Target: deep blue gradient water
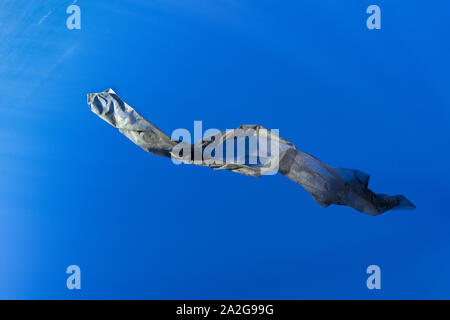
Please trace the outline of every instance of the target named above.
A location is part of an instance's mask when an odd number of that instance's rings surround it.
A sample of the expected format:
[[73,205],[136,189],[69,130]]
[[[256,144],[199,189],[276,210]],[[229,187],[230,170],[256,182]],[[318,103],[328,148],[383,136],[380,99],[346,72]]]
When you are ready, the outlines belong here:
[[[66,9],[73,1],[5,0],[0,2],[0,298],[123,299],[371,299],[450,298],[450,195],[449,108],[450,34],[448,1],[348,1],[314,0],[305,1],[191,0],[75,1],[81,9],[81,30],[66,29]],[[392,211],[373,218],[343,206],[320,207],[302,187],[280,175],[256,179],[226,171],[214,172],[207,168],[185,165],[176,166],[169,160],[146,153],[88,110],[85,95],[111,87],[131,106],[169,135],[177,128],[193,129],[194,120],[203,120],[203,128],[233,129],[242,124],[259,124],[279,131],[281,136],[328,164],[358,169],[371,174],[370,188],[379,193],[404,194],[418,207],[415,211]],[[381,7],[381,30],[366,29],[366,8],[373,3]],[[381,267],[381,290],[366,289],[366,268],[373,263]],[[67,265],[80,265],[82,290],[66,289]]]

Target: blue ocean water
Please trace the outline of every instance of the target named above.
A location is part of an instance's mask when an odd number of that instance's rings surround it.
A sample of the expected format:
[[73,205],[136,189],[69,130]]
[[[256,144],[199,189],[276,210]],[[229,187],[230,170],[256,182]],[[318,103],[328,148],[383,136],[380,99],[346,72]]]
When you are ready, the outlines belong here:
[[[0,298],[45,299],[383,299],[450,299],[450,216],[449,87],[450,55],[448,1],[339,1],[157,0],[59,1],[4,0],[0,7]],[[168,134],[179,127],[193,131],[194,120],[202,120],[204,128],[233,129],[242,124],[259,124],[280,131],[280,135],[329,165],[358,169],[371,174],[370,188],[378,193],[405,194],[418,208],[413,211],[392,211],[373,218],[343,206],[320,207],[302,187],[280,175],[255,178],[188,165],[175,166],[170,160],[146,153],[89,111],[85,95],[111,87],[130,105]],[[66,289],[66,267],[75,264],[81,267],[81,290]],[[73,3],[81,8],[81,30],[68,30],[66,8]],[[374,3],[381,8],[381,30],[368,30],[366,8]],[[366,267],[375,264],[381,267],[381,290],[368,290]]]

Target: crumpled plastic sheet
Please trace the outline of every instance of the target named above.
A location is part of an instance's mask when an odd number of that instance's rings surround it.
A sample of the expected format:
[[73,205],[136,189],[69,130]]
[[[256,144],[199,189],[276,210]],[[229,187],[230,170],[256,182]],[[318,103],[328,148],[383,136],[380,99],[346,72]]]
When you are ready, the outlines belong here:
[[[415,209],[415,205],[402,195],[395,195],[377,194],[368,189],[369,175],[358,170],[341,168],[328,165],[308,154],[297,149],[294,144],[288,141],[259,125],[243,125],[236,129],[224,131],[211,136],[203,138],[191,145],[181,141],[171,139],[153,124],[145,119],[126,103],[112,90],[112,89],[108,89],[103,92],[87,94],[87,101],[91,111],[116,128],[133,142],[148,152],[159,156],[168,157],[184,163],[206,166],[216,169],[225,169],[250,176],[259,177],[275,170],[302,186],[311,194],[314,200],[324,207],[332,204],[349,206],[361,212],[374,216],[393,209]],[[254,165],[223,158],[205,155],[204,149],[216,147],[236,137],[255,137],[277,142],[278,151],[271,154],[265,162]],[[197,151],[201,154],[200,159],[193,157]],[[191,152],[180,152],[180,149],[193,151]]]

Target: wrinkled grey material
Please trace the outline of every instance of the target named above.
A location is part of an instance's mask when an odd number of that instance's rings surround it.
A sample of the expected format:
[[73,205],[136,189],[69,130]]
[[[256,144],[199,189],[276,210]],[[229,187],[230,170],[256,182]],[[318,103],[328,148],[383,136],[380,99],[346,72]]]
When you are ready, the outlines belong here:
[[145,119],[119,97],[111,88],[103,92],[88,94],[87,100],[91,111],[116,128],[132,141],[146,151],[157,155],[171,158],[186,163],[206,166],[216,169],[225,169],[254,177],[258,177],[275,168],[282,174],[305,188],[321,206],[326,207],[331,204],[346,205],[369,215],[377,215],[392,209],[414,209],[415,207],[408,199],[401,195],[392,196],[384,194],[377,194],[368,189],[369,175],[357,170],[340,168],[328,165],[308,154],[297,149],[294,144],[258,125],[243,125],[235,130],[225,131],[210,137],[203,138],[188,147],[194,150],[205,150],[205,148],[220,144],[235,137],[256,136],[274,140],[279,143],[279,152],[275,155],[270,157],[266,163],[258,165],[250,165],[227,160],[204,156],[199,160],[194,159],[193,154],[175,152],[176,147],[186,143],[171,139],[154,125]]

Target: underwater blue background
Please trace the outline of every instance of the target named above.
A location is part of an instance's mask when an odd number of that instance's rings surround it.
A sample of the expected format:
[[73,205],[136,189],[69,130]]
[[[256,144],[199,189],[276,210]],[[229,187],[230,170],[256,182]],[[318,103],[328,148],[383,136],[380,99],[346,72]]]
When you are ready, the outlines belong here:
[[[0,299],[48,299],[413,299],[450,298],[450,198],[449,139],[450,3],[446,1],[351,1],[311,0],[306,1],[190,0],[74,1],[81,9],[81,30],[66,29],[67,8],[73,1],[1,0],[0,13]],[[167,134],[180,127],[193,131],[193,120],[203,120],[203,129],[216,128],[223,130],[245,124],[259,124],[280,131],[280,135],[329,165],[359,169],[372,175],[369,187],[377,193],[404,194],[418,207],[413,211],[390,211],[374,218],[343,206],[320,207],[301,186],[280,175],[255,178],[188,165],[175,166],[170,160],[148,154],[88,110],[85,94],[110,88]],[[81,291],[66,289],[66,267],[73,264],[81,266]],[[366,8],[373,3],[381,7],[381,30],[366,29]],[[381,267],[381,290],[366,289],[366,268],[373,263]]]

